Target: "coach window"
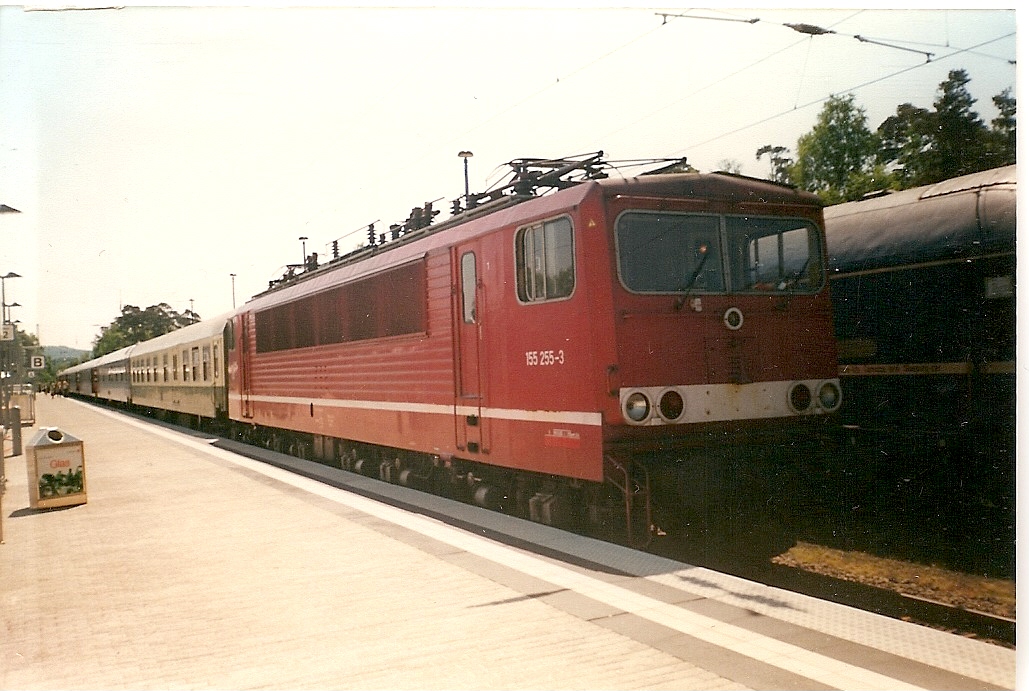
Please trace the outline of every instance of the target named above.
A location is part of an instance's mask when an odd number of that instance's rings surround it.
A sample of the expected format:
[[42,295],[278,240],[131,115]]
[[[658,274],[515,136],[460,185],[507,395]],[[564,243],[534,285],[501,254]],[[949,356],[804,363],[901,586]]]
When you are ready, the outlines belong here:
[[179,377],[179,373],[178,369],[179,365],[178,355],[173,353],[172,358],[172,365],[171,365],[173,381],[178,381]]
[[167,353],[162,355],[162,360],[163,382],[169,382],[169,357]]
[[516,266],[518,299],[523,302],[536,302],[564,298],[572,294],[575,283],[574,250],[571,220],[567,218],[559,218],[520,229],[516,235]]
[[204,345],[202,351],[203,381],[210,381],[211,377],[210,374],[211,350],[210,346]]
[[199,347],[193,347],[191,350],[191,359],[192,381],[197,381],[199,377],[200,361],[199,363],[200,357]]
[[184,383],[188,381],[190,372],[189,359],[189,350],[182,350],[182,380]]
[[477,281],[476,268],[476,261],[474,253],[468,252],[461,256],[461,274],[463,317],[464,322],[470,324],[476,322],[476,285]]

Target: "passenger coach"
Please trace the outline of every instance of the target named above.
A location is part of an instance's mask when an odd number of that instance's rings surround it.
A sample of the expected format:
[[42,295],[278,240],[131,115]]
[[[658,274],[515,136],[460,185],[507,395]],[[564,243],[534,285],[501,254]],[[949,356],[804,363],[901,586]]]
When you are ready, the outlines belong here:
[[944,442],[973,433],[986,444],[1003,443],[1013,455],[1015,384],[1016,167],[1009,166],[825,209],[836,329],[847,401],[842,412],[847,423],[867,429],[934,435]]
[[60,372],[58,379],[64,384],[66,392],[78,396],[125,404],[132,401],[131,381],[129,374],[129,357],[136,346],[132,345],[118,350],[95,359],[69,368]]
[[227,407],[226,370],[224,348],[224,333],[229,315],[219,317],[190,325],[137,345],[131,353],[130,364],[134,404],[191,421],[219,420],[227,423]]

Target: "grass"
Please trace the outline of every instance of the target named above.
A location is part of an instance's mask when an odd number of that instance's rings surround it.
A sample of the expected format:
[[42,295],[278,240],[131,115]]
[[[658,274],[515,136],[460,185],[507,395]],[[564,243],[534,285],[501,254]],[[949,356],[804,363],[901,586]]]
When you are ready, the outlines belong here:
[[799,542],[792,549],[772,559],[775,563],[841,579],[891,590],[906,595],[927,599],[960,608],[1015,620],[1015,581],[983,577],[946,570],[941,568],[882,558],[862,552],[850,552]]

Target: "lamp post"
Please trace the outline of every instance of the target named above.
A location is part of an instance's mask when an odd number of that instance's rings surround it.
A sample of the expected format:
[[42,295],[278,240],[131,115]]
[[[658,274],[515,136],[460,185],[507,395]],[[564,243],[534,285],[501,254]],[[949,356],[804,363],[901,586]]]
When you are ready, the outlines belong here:
[[469,185],[469,164],[468,159],[474,155],[471,151],[463,150],[458,153],[458,156],[463,159],[464,163],[465,202],[467,208],[469,205],[469,198],[470,194]]
[[0,303],[3,307],[2,319],[3,323],[7,323],[8,319],[6,308],[7,308],[5,286],[5,282],[7,279],[20,278],[19,274],[13,272],[9,272],[5,275],[0,277]]
[[307,236],[301,236],[298,238],[302,243],[302,258],[301,267],[306,266],[307,261],[306,248],[306,240],[309,239]]
[[10,382],[10,373],[8,369],[8,341],[14,341],[16,337],[16,328],[9,322],[8,307],[21,306],[16,303],[9,305],[6,301],[6,280],[22,277],[13,271],[0,277],[0,315],[2,323],[2,335],[3,339],[0,343],[0,425],[6,427],[9,422]]
[[235,279],[236,275],[235,273],[230,273],[231,282],[232,288],[232,304],[234,311],[236,307]]
[[[7,384],[5,375],[7,366],[7,349],[5,340],[0,340],[0,435],[4,434],[7,420],[7,407],[8,403]],[[3,529],[3,521],[2,498],[6,488],[6,476],[4,459],[6,452],[4,439],[0,437],[0,544],[4,544]],[[8,278],[16,278],[21,277],[13,271],[4,276],[0,276],[0,305],[6,304],[4,281]],[[20,214],[20,211],[5,204],[0,204],[0,214]],[[0,317],[0,328],[3,332],[2,336],[6,337],[7,331],[6,319]]]

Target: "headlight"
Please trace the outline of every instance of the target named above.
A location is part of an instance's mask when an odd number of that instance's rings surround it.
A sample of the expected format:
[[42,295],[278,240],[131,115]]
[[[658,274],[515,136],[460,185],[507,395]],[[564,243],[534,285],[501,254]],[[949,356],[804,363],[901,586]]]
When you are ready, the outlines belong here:
[[796,383],[791,388],[789,392],[789,401],[791,408],[797,412],[802,412],[806,410],[810,407],[812,400],[812,396],[811,391],[805,383]]
[[833,381],[826,381],[819,386],[818,395],[818,400],[820,407],[827,411],[834,411],[840,406],[842,399],[842,394],[838,384]]
[[624,406],[624,411],[627,418],[635,422],[643,422],[650,414],[650,403],[646,396],[640,392],[636,392],[627,397]]
[[661,395],[659,402],[659,410],[663,418],[668,421],[674,421],[680,417],[684,411],[684,401],[681,395],[675,390],[668,390]]

